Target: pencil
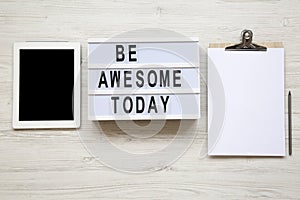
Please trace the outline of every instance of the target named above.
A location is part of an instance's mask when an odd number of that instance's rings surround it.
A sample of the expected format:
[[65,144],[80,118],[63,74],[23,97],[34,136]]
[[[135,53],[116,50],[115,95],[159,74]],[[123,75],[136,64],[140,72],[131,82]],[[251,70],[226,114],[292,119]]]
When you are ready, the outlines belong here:
[[290,104],[292,104],[291,99],[291,93],[289,90],[288,97],[288,140],[289,154],[291,157],[292,153],[292,118],[291,113],[292,115],[291,111],[292,113],[291,109],[292,105]]

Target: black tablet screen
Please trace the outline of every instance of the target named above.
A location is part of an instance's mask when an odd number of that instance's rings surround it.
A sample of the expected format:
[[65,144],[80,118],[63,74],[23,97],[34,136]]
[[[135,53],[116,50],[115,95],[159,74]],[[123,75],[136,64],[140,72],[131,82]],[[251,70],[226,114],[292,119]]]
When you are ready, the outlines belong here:
[[73,98],[74,76],[74,49],[20,49],[20,67],[19,103],[19,121],[41,121],[64,120],[74,120],[73,113]]

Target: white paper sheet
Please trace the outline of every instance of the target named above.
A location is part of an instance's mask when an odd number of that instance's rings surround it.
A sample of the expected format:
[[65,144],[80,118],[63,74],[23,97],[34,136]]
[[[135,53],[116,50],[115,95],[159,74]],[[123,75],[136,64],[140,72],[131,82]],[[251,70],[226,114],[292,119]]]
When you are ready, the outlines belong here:
[[209,90],[208,103],[208,125],[209,129],[208,138],[208,155],[262,156],[285,156],[285,135],[284,102],[284,48],[268,48],[267,52],[243,51],[225,51],[224,48],[208,48],[208,86]]

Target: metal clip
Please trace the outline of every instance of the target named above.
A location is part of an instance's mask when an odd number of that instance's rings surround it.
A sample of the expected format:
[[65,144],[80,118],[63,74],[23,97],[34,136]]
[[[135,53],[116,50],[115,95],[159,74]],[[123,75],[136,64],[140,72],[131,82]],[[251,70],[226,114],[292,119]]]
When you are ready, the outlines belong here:
[[267,49],[266,47],[262,46],[252,43],[252,40],[253,34],[251,30],[243,30],[241,33],[242,41],[241,43],[231,46],[226,47],[225,50],[228,51],[266,51]]

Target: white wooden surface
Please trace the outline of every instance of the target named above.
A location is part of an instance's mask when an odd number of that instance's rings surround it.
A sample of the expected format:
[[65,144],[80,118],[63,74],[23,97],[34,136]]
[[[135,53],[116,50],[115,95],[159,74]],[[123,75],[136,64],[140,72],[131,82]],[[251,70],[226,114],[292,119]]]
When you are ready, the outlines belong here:
[[[300,199],[300,81],[300,11],[300,0],[255,0],[179,1],[148,1],[144,0],[126,1],[119,0],[111,1],[88,0],[84,1],[72,0],[68,1],[0,0],[0,7],[0,199],[119,199],[254,199],[258,198],[287,199]],[[95,160],[84,148],[76,131],[64,130],[32,130],[12,131],[12,48],[14,42],[33,40],[67,40],[82,43],[83,50],[82,79],[82,92],[87,94],[87,63],[86,50],[88,38],[110,37],[122,32],[142,28],[158,28],[169,29],[188,36],[199,37],[202,48],[206,49],[210,42],[236,42],[241,30],[245,28],[253,29],[255,41],[283,41],[286,55],[286,92],[291,89],[293,96],[293,141],[294,153],[293,157],[277,158],[248,158],[244,157],[228,158],[207,158],[201,151],[205,151],[207,129],[205,117],[198,121],[190,130],[198,132],[196,138],[187,152],[172,165],[156,172],[137,175],[115,171]],[[113,122],[107,122],[101,124],[112,141],[128,149],[155,149],[159,143],[167,143],[177,122],[169,122],[161,135],[145,140],[129,138],[125,134],[118,130]],[[202,115],[206,116],[206,89],[202,83]],[[206,68],[205,50],[202,54],[201,68],[205,76]],[[83,94],[82,111],[86,110],[86,98]],[[83,116],[82,124],[87,117]]]

